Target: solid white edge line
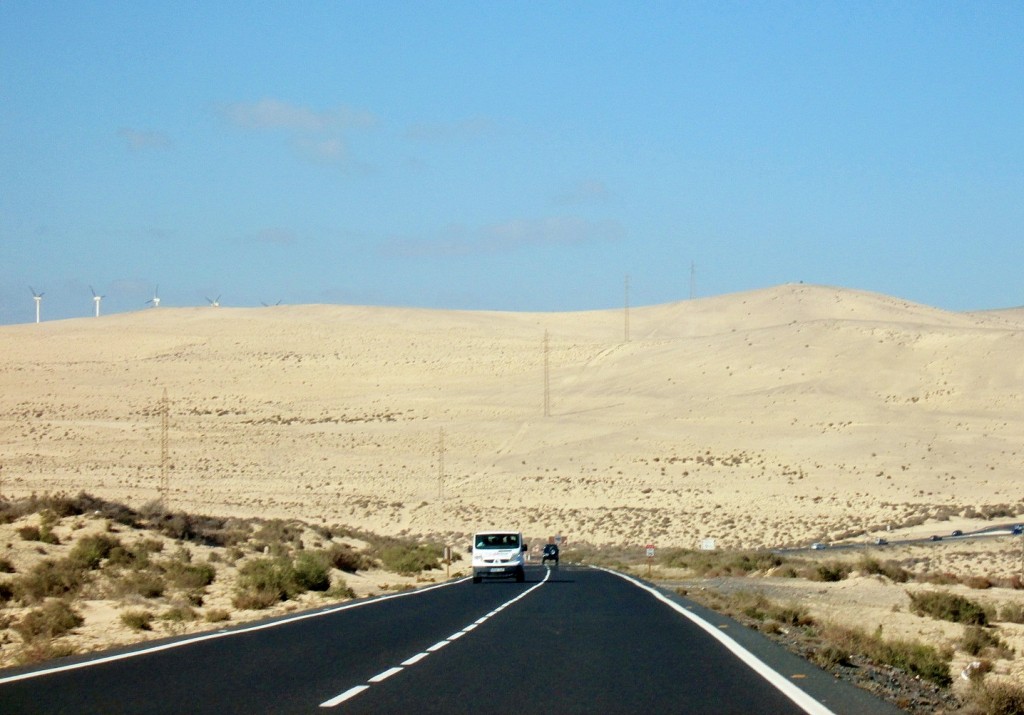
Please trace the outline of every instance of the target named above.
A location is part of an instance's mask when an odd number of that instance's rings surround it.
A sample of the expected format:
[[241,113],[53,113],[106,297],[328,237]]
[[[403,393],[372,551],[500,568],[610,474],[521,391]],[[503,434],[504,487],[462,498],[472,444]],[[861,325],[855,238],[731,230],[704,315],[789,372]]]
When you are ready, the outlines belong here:
[[789,681],[716,627],[673,601],[657,590],[644,584],[630,576],[602,567],[593,567],[617,576],[646,591],[665,604],[690,620],[717,640],[744,663],[792,701],[810,715],[835,715],[835,713]]
[[343,693],[320,704],[320,708],[332,708],[349,699],[357,695],[370,687],[367,685],[360,685],[351,688]]
[[312,611],[281,619],[231,630],[221,630],[147,648],[66,665],[42,669],[0,678],[0,685],[8,683],[61,672],[79,669],[163,651],[211,640],[268,629],[304,620],[323,616],[388,600],[420,594],[467,581],[468,577],[419,589],[382,596],[353,603],[348,603],[316,611]]
[[373,683],[377,683],[381,682],[403,670],[403,667],[393,667],[369,679],[368,682]]

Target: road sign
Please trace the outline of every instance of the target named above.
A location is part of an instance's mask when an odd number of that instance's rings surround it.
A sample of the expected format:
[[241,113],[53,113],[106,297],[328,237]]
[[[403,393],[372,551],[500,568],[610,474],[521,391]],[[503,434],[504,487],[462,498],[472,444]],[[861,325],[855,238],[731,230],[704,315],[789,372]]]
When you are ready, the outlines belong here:
[[646,547],[646,554],[647,558],[653,558],[655,554],[655,546],[652,544],[648,544]]

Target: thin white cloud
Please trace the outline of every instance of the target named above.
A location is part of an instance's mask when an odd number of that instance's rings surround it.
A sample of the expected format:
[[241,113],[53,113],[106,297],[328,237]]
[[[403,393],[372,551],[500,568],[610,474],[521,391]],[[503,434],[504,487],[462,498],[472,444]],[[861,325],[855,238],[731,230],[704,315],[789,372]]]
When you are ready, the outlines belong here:
[[292,245],[298,243],[298,237],[294,232],[288,229],[276,227],[269,227],[261,230],[249,238],[255,243],[283,246]]
[[312,140],[305,138],[295,140],[294,145],[298,152],[306,159],[314,162],[332,164],[344,165],[349,163],[350,157],[346,142],[339,137],[328,137],[330,138]]
[[461,121],[442,123],[417,123],[409,126],[404,133],[405,139],[428,142],[437,141],[454,141],[469,140],[497,133],[497,125],[493,120],[483,117],[473,117]]
[[153,149],[168,149],[173,146],[173,142],[167,134],[157,131],[146,131],[123,127],[117,130],[117,136],[123,140],[131,151],[135,152]]
[[392,237],[381,250],[388,255],[405,257],[456,256],[510,252],[533,246],[582,245],[622,240],[626,234],[624,227],[615,220],[595,221],[569,216],[538,219],[522,219],[484,226],[474,229],[458,224],[453,224],[442,231],[437,237],[428,239]]
[[612,197],[604,181],[596,180],[584,180],[567,190],[554,197],[554,203],[561,205],[573,205],[591,203],[604,203]]
[[372,128],[380,122],[372,112],[341,106],[330,110],[318,111],[306,106],[294,104],[270,98],[265,98],[256,102],[237,102],[224,104],[219,107],[219,113],[230,123],[239,128],[255,130],[281,130],[318,133],[345,130],[355,128]]

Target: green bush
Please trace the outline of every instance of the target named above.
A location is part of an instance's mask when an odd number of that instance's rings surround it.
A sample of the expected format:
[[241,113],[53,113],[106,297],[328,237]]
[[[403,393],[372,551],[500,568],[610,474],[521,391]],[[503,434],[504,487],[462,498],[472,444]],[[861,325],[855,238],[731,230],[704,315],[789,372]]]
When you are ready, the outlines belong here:
[[425,544],[414,545],[396,544],[384,547],[380,553],[380,559],[385,569],[403,575],[414,575],[426,570],[440,568],[439,562],[444,553],[441,547]]
[[888,560],[881,562],[872,557],[866,557],[859,563],[859,569],[864,573],[870,575],[881,575],[886,577],[895,582],[904,583],[910,580],[912,574],[893,560]]
[[118,538],[102,533],[82,537],[76,542],[68,557],[71,562],[85,569],[94,570],[98,568],[103,559],[107,557],[115,547],[122,546]]
[[86,573],[80,566],[67,559],[56,560],[46,559],[38,563],[28,572],[16,578],[11,584],[16,596],[25,603],[37,603],[48,597],[60,597],[77,593],[86,581]]
[[181,589],[201,589],[209,585],[214,581],[217,569],[208,563],[192,564],[179,561],[172,561],[165,565],[168,581],[174,586]]
[[123,592],[137,594],[145,598],[157,598],[163,595],[166,589],[166,583],[163,575],[152,571],[144,571],[140,570],[127,573],[122,579],[120,583]]
[[296,583],[302,590],[325,591],[329,589],[331,584],[329,572],[329,556],[323,552],[316,552],[302,551],[296,558],[294,564]]
[[14,630],[19,633],[26,642],[41,638],[55,638],[68,632],[83,623],[82,617],[74,611],[68,603],[60,598],[47,601],[42,607],[33,610],[26,614],[18,623],[13,626]]
[[287,600],[302,591],[297,582],[295,570],[290,560],[284,557],[262,558],[247,562],[240,567],[236,584],[236,592],[233,602],[236,607],[250,609],[257,608],[265,608],[278,602]]
[[965,626],[963,635],[958,644],[961,650],[973,656],[978,656],[984,652],[993,654],[997,657],[1006,658],[1011,656],[1012,652],[995,631],[975,625]]
[[958,595],[943,591],[929,591],[917,593],[908,593],[911,601],[911,611],[918,615],[927,615],[934,618],[969,625],[976,625],[983,626],[988,624],[987,613],[982,605]]

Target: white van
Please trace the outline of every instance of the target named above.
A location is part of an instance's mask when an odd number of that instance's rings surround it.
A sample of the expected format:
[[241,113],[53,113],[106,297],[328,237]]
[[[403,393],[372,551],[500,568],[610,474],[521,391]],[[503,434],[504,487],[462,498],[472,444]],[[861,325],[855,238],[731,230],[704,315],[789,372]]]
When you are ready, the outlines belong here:
[[525,578],[525,562],[527,546],[523,541],[522,533],[517,531],[485,531],[474,534],[472,549],[472,561],[473,583],[480,583],[483,578],[506,577],[514,577],[517,582],[523,582]]

